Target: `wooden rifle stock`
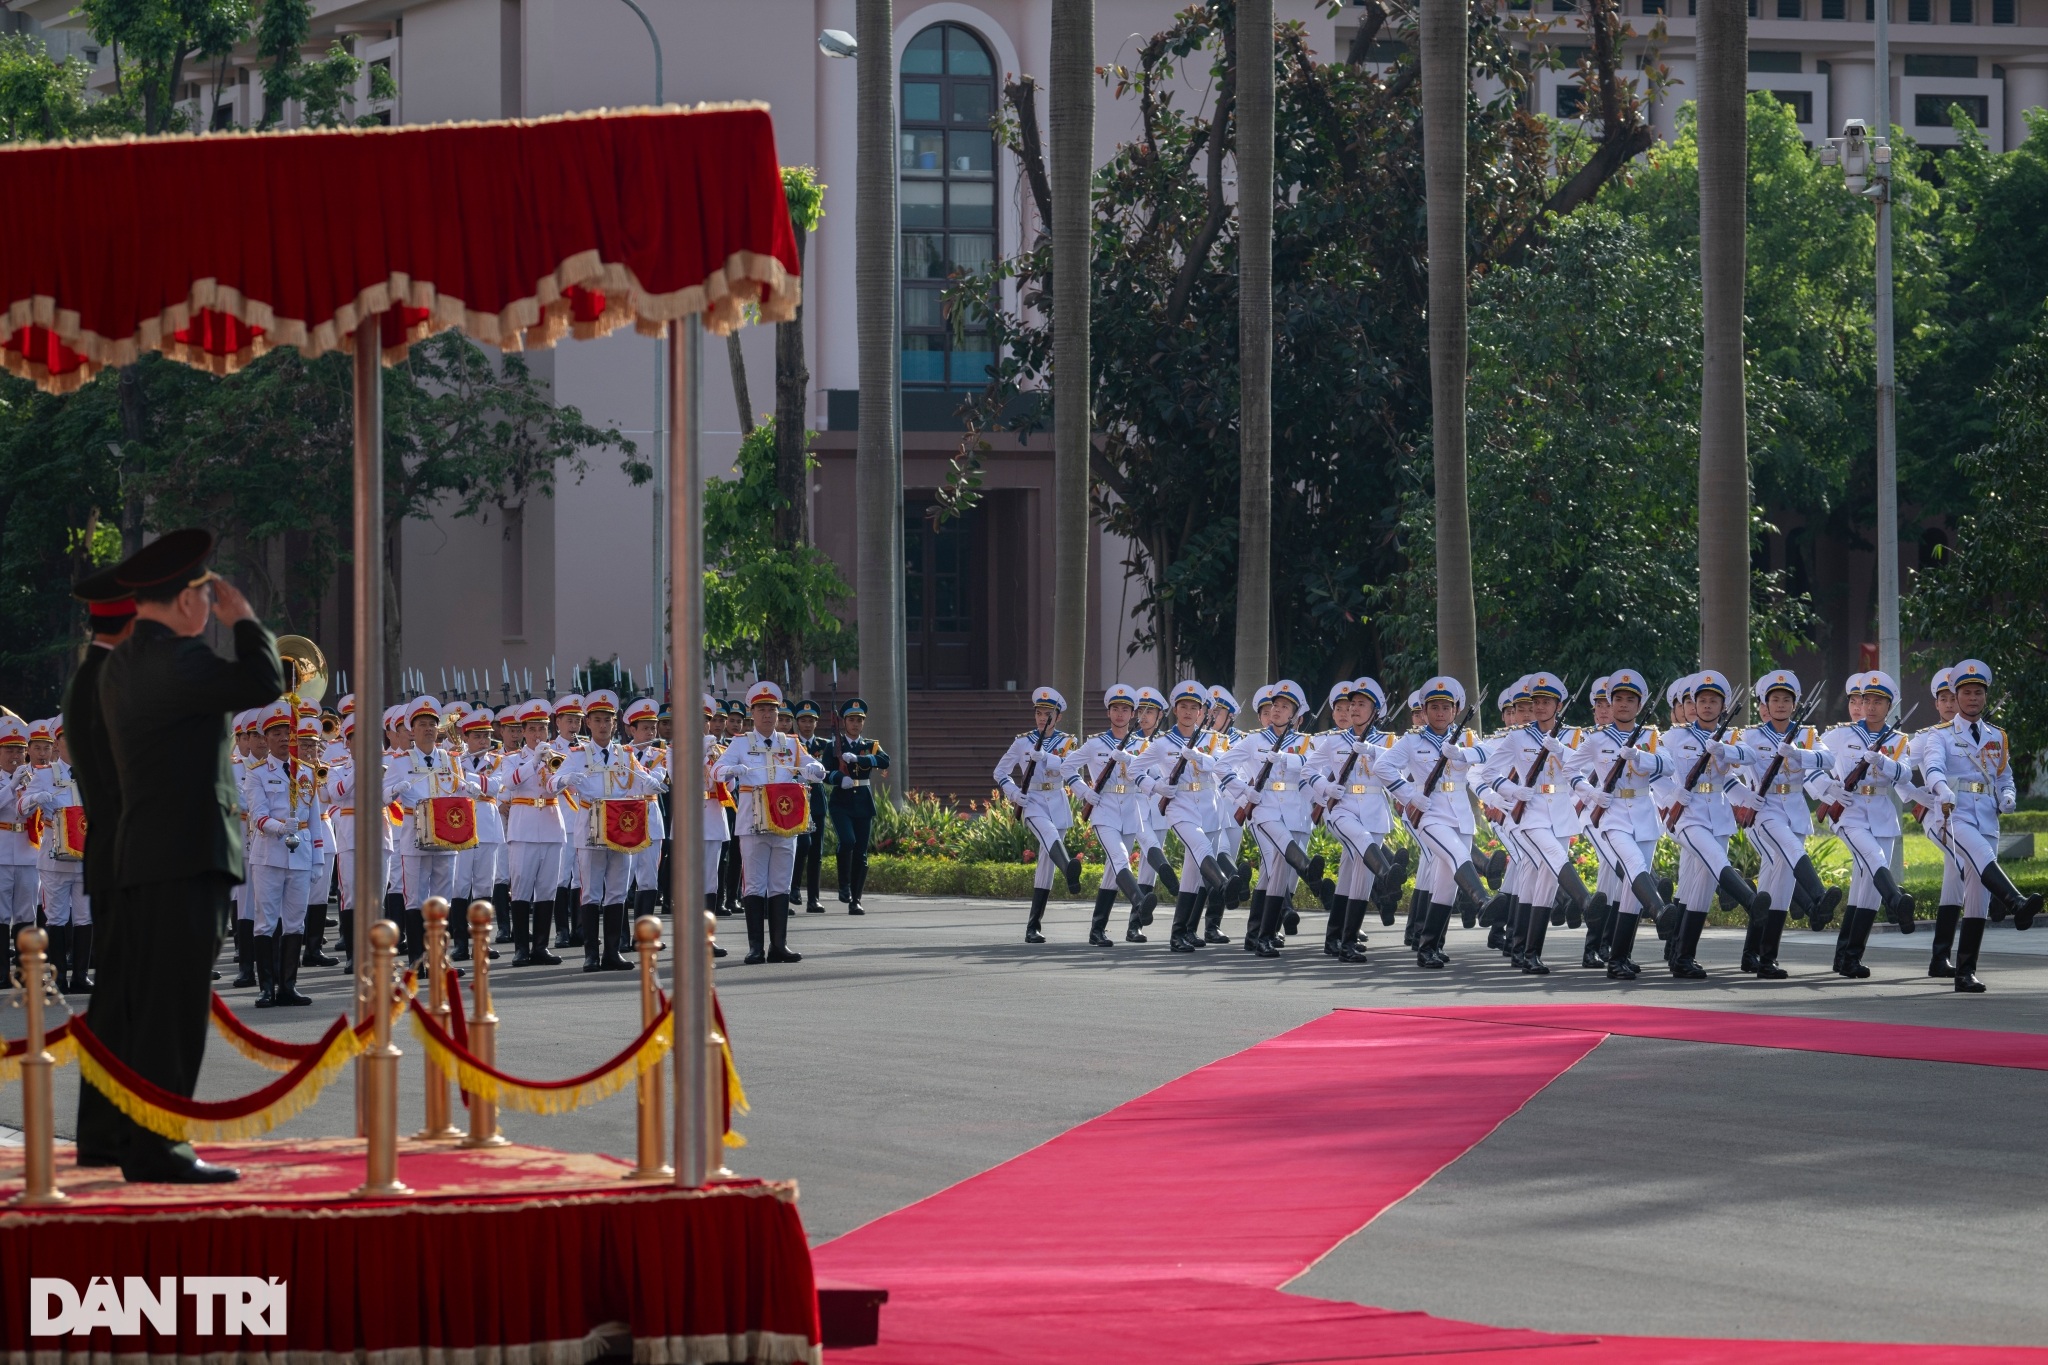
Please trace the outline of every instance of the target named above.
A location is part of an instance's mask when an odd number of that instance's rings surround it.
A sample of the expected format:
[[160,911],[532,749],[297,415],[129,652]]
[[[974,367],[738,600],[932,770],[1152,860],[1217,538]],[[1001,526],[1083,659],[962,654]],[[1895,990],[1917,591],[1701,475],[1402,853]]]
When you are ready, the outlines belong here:
[[[1186,769],[1189,759],[1189,752],[1184,752],[1177,762],[1169,777],[1167,785],[1171,787],[1177,787]],[[1185,743],[1185,749],[1191,752],[1195,744],[1210,728],[1205,721]],[[1167,814],[1171,798],[1171,795],[1159,797],[1159,809],[1162,816]]]
[[1448,756],[1446,750],[1457,742],[1457,738],[1464,730],[1473,708],[1468,707],[1461,711],[1445,734],[1444,744],[1440,748],[1437,760],[1424,784],[1423,793],[1424,806],[1413,808],[1419,811],[1426,809],[1426,802],[1437,787],[1447,766]]
[[[1534,786],[1549,756],[1547,749],[1543,748],[1539,739],[1538,752],[1527,776],[1520,784],[1525,787]],[[1526,807],[1526,798],[1517,801],[1511,813],[1511,818],[1514,822],[1519,823]]]
[[[1700,780],[1712,759],[1712,751],[1703,749],[1701,757],[1691,770],[1683,786],[1683,793],[1690,793]],[[1675,830],[1676,823],[1685,807],[1685,801],[1682,794],[1672,805],[1666,819],[1666,830]],[[1733,712],[1732,707],[1709,739],[1709,744],[1719,742],[1733,722]]]
[[[1873,753],[1881,750],[1884,743],[1897,731],[1897,727],[1888,725],[1879,734],[1873,743],[1866,746],[1864,756],[1841,784],[1845,796],[1861,783],[1868,771]],[[1823,812],[1829,821],[1838,821],[1846,808],[1846,801],[1836,801],[1823,808]]]
[[[1628,762],[1626,754],[1618,757],[1604,781],[1601,789],[1604,794],[1612,794]],[[1639,722],[1623,746],[1624,749],[1634,747],[1646,728],[1644,724]],[[1606,807],[1596,807],[1592,813],[1591,822],[1594,826],[1598,827]]]
[[[1295,731],[1291,725],[1275,741],[1251,788],[1255,793],[1263,790],[1268,779],[1274,762],[1274,756]],[[1248,814],[1250,808],[1248,804],[1237,809],[1240,824]]]

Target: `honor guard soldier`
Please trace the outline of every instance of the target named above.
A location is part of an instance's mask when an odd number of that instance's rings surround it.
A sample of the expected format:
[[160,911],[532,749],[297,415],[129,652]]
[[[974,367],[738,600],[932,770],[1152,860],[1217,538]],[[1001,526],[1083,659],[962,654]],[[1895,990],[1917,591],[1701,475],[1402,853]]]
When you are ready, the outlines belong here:
[[1996,860],[2000,817],[2017,809],[2017,794],[2007,734],[1986,718],[1993,670],[1981,660],[1967,658],[1951,669],[1957,709],[1956,717],[1938,731],[1938,742],[1928,745],[1923,780],[1942,804],[1948,845],[1963,874],[1962,915],[1954,964],[1954,990],[1967,994],[1986,990],[1976,973],[1986,920],[1994,910],[2014,917],[2016,929],[2027,930],[2044,905],[2041,893],[2022,895]]
[[1838,974],[1859,980],[1871,974],[1861,959],[1880,908],[1902,927],[1914,923],[1914,899],[1900,886],[1892,868],[1904,835],[1898,805],[1902,787],[1910,798],[1910,769],[1906,737],[1887,721],[1897,698],[1896,684],[1880,670],[1855,676],[1850,701],[1852,723],[1826,731],[1821,741],[1831,753],[1831,766],[1821,788],[1827,800],[1826,812],[1851,855],[1852,874],[1834,967]]
[[849,915],[864,915],[864,889],[867,877],[875,806],[871,788],[874,772],[889,770],[890,758],[873,739],[862,734],[868,717],[867,704],[857,696],[842,703],[839,709],[840,729],[824,762],[828,770],[828,808],[835,835],[839,899],[848,905]]
[[664,812],[670,795],[671,771],[669,742],[656,737],[659,708],[651,697],[641,697],[625,705],[620,719],[637,763],[657,782],[657,794],[646,802],[649,841],[647,847],[632,853],[629,860],[629,880],[634,887],[634,902],[621,927],[620,954],[631,951],[632,924],[638,917],[655,913],[666,871],[667,823]]
[[[491,899],[494,906],[505,904],[506,897],[499,887],[510,885],[505,825],[499,800],[498,773],[505,755],[492,747],[496,717],[490,708],[468,707],[457,726],[464,750],[457,761],[476,787],[476,847],[457,853],[455,905],[466,915],[466,905],[477,899]],[[457,923],[451,926],[452,961],[468,961],[472,955],[468,936]]]
[[1560,725],[1559,716],[1567,695],[1560,676],[1541,670],[1527,678],[1527,721],[1504,734],[1495,746],[1485,787],[1492,797],[1491,807],[1508,812],[1517,834],[1517,847],[1527,855],[1527,867],[1522,884],[1519,939],[1524,947],[1517,965],[1527,974],[1548,974],[1541,954],[1553,904],[1560,891],[1582,916],[1604,917],[1606,906],[1596,903],[1577,872],[1568,850],[1580,827],[1571,795],[1571,783],[1580,766],[1580,731]]
[[243,783],[251,835],[249,888],[254,905],[254,956],[259,988],[257,1008],[312,1003],[295,989],[306,910],[311,898],[311,878],[318,861],[314,831],[318,823],[318,785],[312,768],[299,762],[295,749],[295,718],[291,701],[284,698],[262,711],[260,723],[267,756],[249,770]]
[[997,765],[993,776],[1001,793],[1019,808],[1020,817],[1038,843],[1033,896],[1025,937],[1026,943],[1044,943],[1040,928],[1056,870],[1065,874],[1069,894],[1079,894],[1082,864],[1065,848],[1064,833],[1072,824],[1072,815],[1060,776],[1061,762],[1074,744],[1073,738],[1055,727],[1066,706],[1064,698],[1051,687],[1039,687],[1032,695],[1034,729],[1016,737]]
[[1128,898],[1133,922],[1143,918],[1150,907],[1131,870],[1132,844],[1144,798],[1127,764],[1142,746],[1134,725],[1137,691],[1119,682],[1105,691],[1105,708],[1110,728],[1073,747],[1062,764],[1063,777],[1104,850],[1105,863],[1093,910],[1089,940],[1090,946],[1113,947],[1106,929],[1119,890]]
[[1283,927],[1296,878],[1309,885],[1329,912],[1333,908],[1334,886],[1322,876],[1322,859],[1309,857],[1305,848],[1312,826],[1310,788],[1315,784],[1307,762],[1312,739],[1294,723],[1308,709],[1300,685],[1285,679],[1263,690],[1263,699],[1255,703],[1265,727],[1232,745],[1226,756],[1237,780],[1227,788],[1234,814],[1251,827],[1260,855],[1259,885],[1253,896],[1244,949],[1266,958],[1279,956]]
[[1214,790],[1226,777],[1234,784],[1225,756],[1209,752],[1205,746],[1210,696],[1203,684],[1191,678],[1175,685],[1171,693],[1172,724],[1162,729],[1131,766],[1160,821],[1155,827],[1171,830],[1183,843],[1184,861],[1171,936],[1171,951],[1192,952],[1205,945],[1200,929],[1197,893],[1189,887],[1204,886],[1219,898],[1237,870],[1211,843],[1206,829],[1215,818]]
[[[72,790],[80,806],[79,819],[88,833],[96,820],[103,831],[98,841],[88,839],[81,864],[82,896],[88,900],[103,880],[121,803],[97,696],[97,675],[114,648],[131,633],[136,618],[133,598],[112,580],[117,566],[99,571],[73,585],[72,595],[87,604],[90,640],[83,657],[66,688],[61,718],[74,779]],[[81,947],[75,931],[73,948],[73,990],[92,964],[93,931],[87,926]],[[109,1103],[102,1097],[94,1102],[104,1107]]]
[[1609,980],[1635,980],[1641,971],[1632,957],[1642,915],[1649,914],[1653,923],[1669,909],[1652,871],[1662,829],[1653,789],[1669,772],[1658,729],[1642,714],[1649,687],[1641,672],[1623,667],[1604,679],[1607,723],[1590,734],[1581,745],[1582,762],[1571,781],[1586,805],[1586,833],[1601,863],[1603,882],[1611,876],[1615,894],[1608,898],[1596,945],[1591,925],[1581,965],[1596,969],[1604,965]]
[[6,925],[8,963],[18,963],[17,933],[36,922],[40,896],[38,853],[32,830],[34,811],[26,796],[33,769],[27,762],[28,728],[18,717],[0,715],[0,921]]
[[[1203,944],[1226,944],[1230,939],[1220,931],[1225,910],[1235,910],[1250,893],[1252,867],[1241,857],[1245,822],[1237,800],[1228,798],[1220,782],[1210,792],[1215,815],[1205,828],[1212,846],[1234,870],[1222,895],[1197,885],[1197,920],[1204,925]],[[1206,751],[1220,758],[1248,736],[1234,724],[1241,708],[1233,695],[1219,683],[1208,686],[1207,734],[1202,742]]]
[[442,713],[438,699],[422,694],[405,709],[412,738],[411,747],[392,761],[383,778],[386,797],[399,803],[405,819],[400,851],[405,960],[417,963],[425,954],[423,905],[429,897],[452,899],[457,851],[476,843],[476,798],[480,793],[479,783],[437,742]]
[[[1169,895],[1177,898],[1179,893],[1178,879],[1165,855],[1161,834],[1162,823],[1150,800],[1136,802],[1137,831],[1134,836],[1140,859],[1136,872],[1137,883],[1146,896],[1148,906],[1156,905],[1155,885],[1163,881]],[[1138,688],[1134,724],[1138,735],[1132,759],[1126,760],[1127,765],[1140,759],[1158,733],[1164,719],[1166,704],[1165,696],[1153,687]],[[1150,909],[1142,916],[1133,915],[1124,937],[1127,942],[1142,943],[1147,941],[1141,930],[1151,922],[1152,913]]]
[[1754,688],[1763,722],[1743,732],[1743,742],[1752,750],[1749,779],[1761,803],[1752,816],[1737,814],[1760,858],[1759,889],[1770,895],[1772,908],[1761,924],[1753,924],[1744,944],[1743,969],[1766,979],[1783,979],[1789,974],[1776,963],[1784,923],[1792,915],[1804,916],[1816,929],[1830,920],[1841,897],[1840,889],[1825,886],[1805,849],[1813,828],[1806,786],[1833,768],[1833,753],[1820,744],[1818,732],[1794,718],[1804,693],[1799,678],[1788,669],[1776,669],[1757,679]]
[[1443,949],[1456,896],[1461,889],[1477,902],[1485,899],[1485,885],[1469,857],[1475,823],[1467,788],[1471,770],[1487,763],[1487,749],[1457,723],[1465,709],[1465,691],[1457,679],[1439,675],[1418,690],[1424,725],[1403,736],[1390,752],[1400,776],[1389,785],[1393,798],[1405,807],[1420,850],[1418,884],[1425,869],[1429,873],[1428,902],[1416,944],[1418,966],[1435,969],[1446,966],[1449,960]]
[[[796,834],[807,823],[806,786],[823,780],[825,768],[802,749],[793,736],[779,733],[775,727],[782,694],[774,683],[762,681],[750,687],[747,699],[754,728],[732,741],[714,769],[716,777],[735,788],[744,877],[742,904],[747,918],[749,950],[745,963],[801,961],[799,954],[787,948],[788,894]],[[763,953],[764,928],[769,944]]]
[[1313,761],[1321,782],[1317,790],[1323,825],[1337,838],[1343,851],[1330,927],[1326,930],[1325,953],[1346,963],[1364,964],[1367,960],[1362,924],[1379,876],[1397,877],[1402,870],[1384,846],[1393,829],[1386,784],[1400,776],[1391,756],[1396,737],[1376,728],[1385,705],[1384,691],[1375,679],[1366,677],[1337,684],[1333,689],[1332,716],[1337,725],[1316,749]]
[[[793,906],[801,897],[806,913],[823,913],[820,895],[823,832],[826,809],[826,785],[820,784],[810,790],[811,825],[797,838],[796,860],[790,894]],[[817,733],[822,713],[817,703],[807,698],[797,703],[793,710],[795,735],[807,754],[827,768],[828,778],[832,767],[832,739]]]
[[639,763],[630,744],[620,742],[615,733],[619,699],[610,689],[597,689],[585,697],[586,742],[566,758],[554,778],[558,792],[571,793],[587,827],[578,852],[578,873],[581,895],[579,932],[584,945],[584,972],[632,970],[617,951],[624,929],[633,855],[653,846],[647,816],[649,799],[659,793],[662,783]]
[[1751,753],[1732,717],[1724,718],[1731,691],[1727,678],[1715,670],[1706,670],[1693,676],[1686,706],[1692,718],[1669,735],[1664,752],[1671,771],[1677,775],[1673,809],[1665,819],[1680,845],[1679,900],[1685,907],[1669,957],[1672,976],[1682,979],[1703,979],[1707,973],[1696,961],[1697,947],[1717,892],[1744,908],[1751,925],[1768,920],[1772,897],[1758,890],[1728,861],[1727,847],[1737,828],[1735,810],[1760,810],[1763,800],[1747,783]]
[[90,901],[84,888],[83,865],[85,838],[84,812],[65,748],[62,717],[53,717],[30,725],[30,751],[33,758],[38,730],[47,735],[51,754],[47,762],[34,766],[25,793],[40,828],[40,854],[38,868],[45,922],[50,938],[49,954],[59,991],[84,994],[92,990],[87,971],[92,959],[93,925]]
[[514,937],[513,967],[556,965],[562,960],[547,949],[564,838],[563,817],[552,781],[564,758],[548,744],[552,726],[550,703],[533,697],[515,708],[523,736],[520,747],[506,756],[497,773],[496,792],[505,814],[509,884],[509,917]]
[[1924,784],[1930,748],[1940,742],[1939,731],[1953,721],[1957,713],[1952,668],[1944,667],[1935,672],[1929,684],[1938,723],[1912,737],[1908,753],[1914,772],[1912,778],[1915,788],[1913,811],[1925,834],[1941,851],[1944,868],[1928,975],[1937,978],[1953,978],[1954,970],[1952,951],[1962,912],[1963,874],[1946,835],[1946,810]]

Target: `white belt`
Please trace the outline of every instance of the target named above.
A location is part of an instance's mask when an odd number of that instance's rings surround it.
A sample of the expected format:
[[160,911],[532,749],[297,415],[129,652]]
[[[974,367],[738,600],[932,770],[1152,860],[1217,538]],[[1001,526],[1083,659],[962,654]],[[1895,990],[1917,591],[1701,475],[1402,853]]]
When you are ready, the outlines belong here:
[[1129,789],[1127,784],[1120,783],[1105,786],[1102,790],[1105,794],[1125,794]]
[[1616,788],[1612,794],[1614,796],[1626,799],[1635,798],[1638,794],[1638,789],[1632,788]]
[[1204,789],[1199,782],[1190,782],[1176,789],[1177,791],[1185,793],[1199,792]]

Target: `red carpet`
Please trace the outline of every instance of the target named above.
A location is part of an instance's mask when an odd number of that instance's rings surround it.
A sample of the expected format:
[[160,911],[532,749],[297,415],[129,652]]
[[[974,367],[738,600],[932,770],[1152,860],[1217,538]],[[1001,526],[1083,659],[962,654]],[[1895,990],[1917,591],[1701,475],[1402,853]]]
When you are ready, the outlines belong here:
[[1664,1365],[1740,1361],[1743,1365],[2048,1361],[2048,1350],[1570,1336],[1479,1325],[1284,1294],[1279,1287],[1474,1145],[1610,1033],[2010,1066],[2048,1066],[2043,1040],[2003,1034],[1624,1006],[1489,1009],[1337,1012],[1171,1082],[1004,1164],[815,1249],[818,1273],[889,1288],[879,1346],[833,1353],[835,1358],[881,1365],[1168,1361],[1181,1365],[1271,1365],[1436,1358]]

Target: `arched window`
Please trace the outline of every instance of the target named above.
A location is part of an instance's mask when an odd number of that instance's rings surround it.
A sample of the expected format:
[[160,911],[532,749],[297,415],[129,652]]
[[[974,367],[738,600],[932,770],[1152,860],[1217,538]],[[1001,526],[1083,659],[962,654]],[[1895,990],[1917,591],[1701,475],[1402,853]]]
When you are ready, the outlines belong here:
[[910,42],[902,57],[899,147],[899,201],[901,220],[901,279],[902,380],[905,386],[974,388],[985,383],[992,352],[985,330],[953,338],[940,302],[948,277],[977,270],[994,258],[997,238],[994,141],[990,125],[996,98],[995,63],[979,36],[958,24],[942,23],[925,29]]

